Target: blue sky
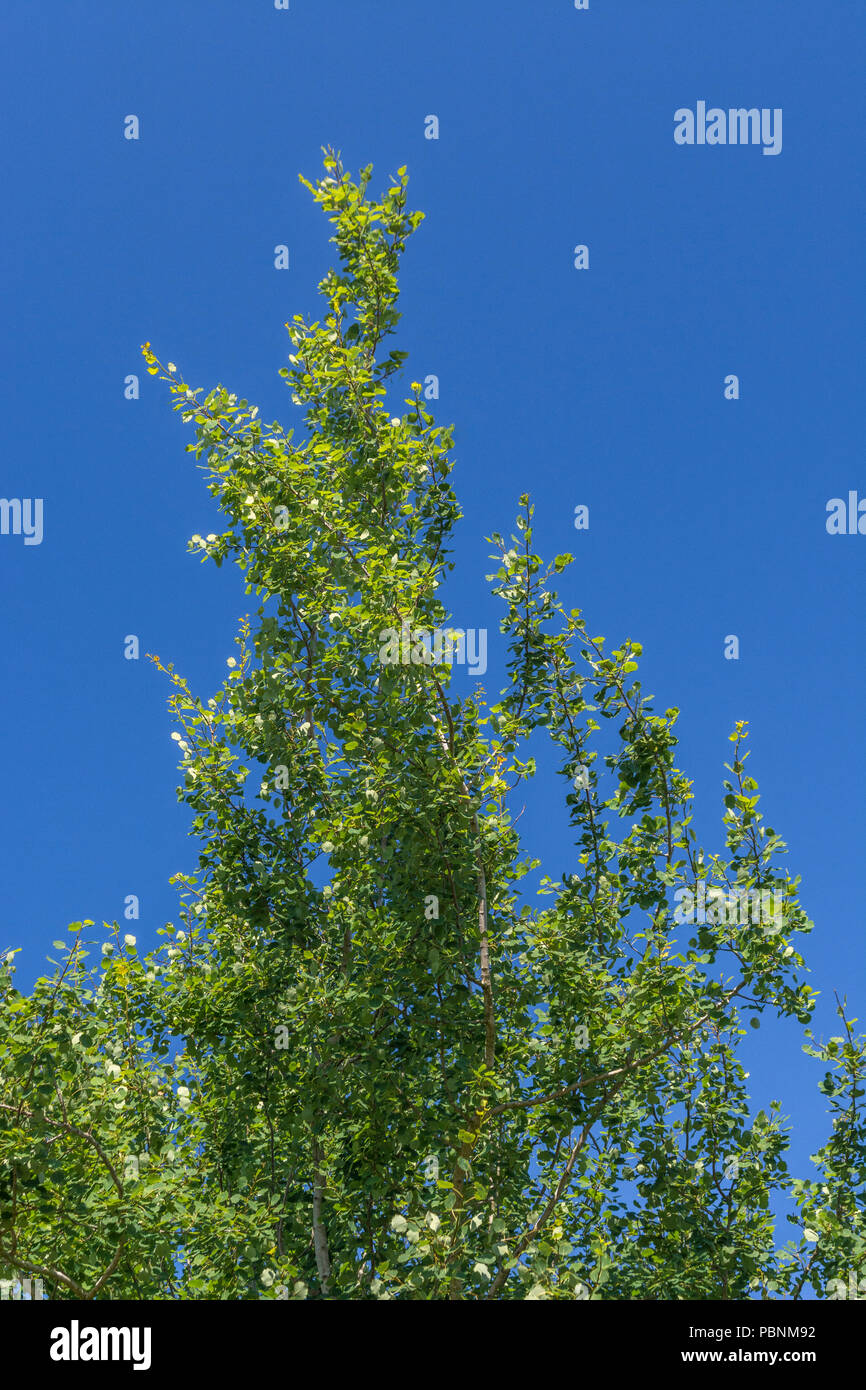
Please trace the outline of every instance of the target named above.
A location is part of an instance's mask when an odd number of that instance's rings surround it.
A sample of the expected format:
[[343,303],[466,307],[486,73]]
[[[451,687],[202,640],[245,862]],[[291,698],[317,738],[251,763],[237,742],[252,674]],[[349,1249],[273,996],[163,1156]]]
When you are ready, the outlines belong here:
[[[861,441],[862,201],[864,19],[855,0],[729,0],[724,7],[649,0],[541,0],[531,3],[293,0],[287,13],[265,0],[155,0],[138,8],[93,0],[46,6],[19,2],[4,6],[2,280],[3,497],[44,498],[43,544],[0,535],[3,606],[3,884],[0,947],[23,946],[19,982],[28,985],[70,920],[121,918],[127,893],[140,896],[139,942],[147,947],[178,905],[168,875],[194,866],[162,678],[148,662],[123,660],[126,633],[179,668],[205,697],[223,679],[239,618],[251,608],[236,569],[202,566],[185,552],[190,534],[218,529],[216,510],[184,445],[190,437],[138,356],[146,339],[194,385],[225,384],[289,427],[296,412],[277,373],[289,350],[285,320],[316,309],[315,286],[330,262],[329,227],[296,176],[318,174],[321,144],[338,146],[349,168],[373,162],[379,185],[406,163],[412,204],[428,214],[404,259],[401,346],[411,352],[405,377],[440,377],[439,420],[456,424],[456,489],[465,510],[450,597],[456,623],[491,629],[489,688],[498,690],[504,661],[484,535],[509,528],[521,491],[532,490],[539,548],[578,555],[559,588],[598,634],[642,641],[644,690],[680,710],[680,765],[695,781],[699,826],[709,848],[721,848],[721,785],[733,722],[746,718],[767,821],[785,837],[815,929],[807,944],[821,1030],[835,1032],[832,990],[848,991],[855,1015],[863,995],[864,691],[863,629],[865,537],[826,534],[826,501],[866,487]],[[800,1054],[800,1027],[790,1023],[750,1035],[746,1049],[757,1101],[778,1097],[798,1126],[792,1153],[801,1167],[826,1134],[817,1065]],[[783,152],[769,158],[758,147],[679,147],[673,140],[675,110],[708,106],[783,108]],[[544,774],[528,795],[523,834],[554,879],[574,866],[560,781]],[[141,400],[123,399],[127,373],[142,375]],[[590,506],[590,530],[574,532],[576,504]],[[273,248],[289,245],[291,269],[274,270]],[[127,114],[140,117],[141,139],[122,138]],[[723,659],[728,633],[740,636],[740,660]],[[590,270],[573,269],[577,243],[589,246]],[[723,399],[727,374],[739,375],[740,400]],[[440,117],[440,139],[424,139],[426,115]]]

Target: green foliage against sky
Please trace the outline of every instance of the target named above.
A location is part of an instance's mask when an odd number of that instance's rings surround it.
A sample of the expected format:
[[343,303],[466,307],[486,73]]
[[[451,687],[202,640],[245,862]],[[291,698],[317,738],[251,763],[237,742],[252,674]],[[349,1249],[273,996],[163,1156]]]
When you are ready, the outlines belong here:
[[[841,1010],[840,1036],[805,1046],[822,1062],[832,1130],[809,1181],[793,1181],[786,1168],[786,1128],[777,1106],[751,1111],[737,1042],[766,1015],[809,1022],[813,1003],[800,947],[810,924],[781,861],[785,844],[761,816],[742,723],[732,733],[720,852],[702,850],[692,829],[692,784],[674,765],[676,710],[654,713],[638,682],[638,642],[610,650],[551,587],[571,557],[544,562],[533,552],[533,506],[524,495],[511,538],[493,534],[493,582],[508,648],[508,687],[490,704],[482,692],[455,698],[446,662],[382,663],[383,633],[447,630],[453,620],[442,599],[458,505],[450,483],[451,430],[436,423],[417,381],[396,416],[391,405],[405,354],[386,345],[397,324],[399,255],[423,215],[407,211],[405,169],[379,201],[328,151],[322,180],[305,185],[332,224],[339,265],[322,280],[322,320],[288,324],[294,349],[282,374],[306,421],[302,441],[220,386],[204,395],[144,345],[150,372],[166,381],[225,519],[224,532],[189,543],[203,559],[236,561],[260,604],[214,697],[201,699],[168,663],[183,783],[201,853],[194,873],[179,876],[181,920],[149,956],[116,927],[91,964],[94,923],[75,923],[52,976],[19,994],[11,956],[0,970],[0,1275],[43,1277],[50,1298],[235,1299],[718,1299],[828,1297],[864,1276],[864,1045]],[[523,858],[511,807],[545,737],[555,744],[575,847],[573,863],[540,866]],[[701,888],[709,906],[704,923],[678,923],[674,905]],[[727,905],[764,896],[777,910],[757,923]],[[789,1230],[772,1215],[779,1197],[793,1198]],[[548,872],[536,894],[520,882],[539,866]]]

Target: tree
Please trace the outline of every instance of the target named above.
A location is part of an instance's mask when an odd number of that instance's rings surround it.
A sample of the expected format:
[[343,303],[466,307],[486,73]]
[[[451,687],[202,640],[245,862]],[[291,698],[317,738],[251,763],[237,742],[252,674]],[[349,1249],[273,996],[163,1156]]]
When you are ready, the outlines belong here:
[[[511,543],[494,533],[494,586],[509,647],[509,684],[497,700],[452,694],[450,661],[460,642],[439,592],[452,566],[447,546],[460,512],[449,482],[451,430],[436,424],[417,381],[398,416],[392,398],[406,354],[385,347],[397,324],[399,258],[423,214],[407,211],[405,168],[379,202],[369,196],[370,167],[354,181],[329,149],[322,180],[304,184],[331,221],[340,264],[322,280],[323,320],[293,319],[287,383],[307,422],[302,442],[221,386],[204,395],[144,345],[149,371],[167,382],[227,523],[224,532],[190,542],[203,559],[236,561],[260,603],[216,696],[200,699],[168,663],[183,785],[201,848],[196,873],[180,876],[182,928],[167,924],[164,945],[142,959],[132,938],[106,943],[97,968],[88,967],[84,922],[52,979],[39,980],[30,999],[14,989],[11,961],[0,972],[0,1110],[9,1120],[0,1145],[0,1260],[49,1281],[53,1297],[423,1299],[795,1299],[866,1274],[860,1216],[864,1181],[863,1083],[866,1049],[843,1012],[844,1035],[806,1048],[825,1061],[834,1132],[818,1156],[819,1182],[792,1182],[780,1109],[750,1113],[737,1040],[765,1014],[809,1022],[814,1000],[797,943],[811,926],[779,861],[785,844],[762,819],[742,722],[734,729],[724,809],[724,853],[705,853],[692,830],[692,784],[674,765],[676,709],[655,714],[636,677],[640,645],[628,640],[610,652],[551,586],[571,556],[545,564],[533,551],[533,507],[524,495]],[[546,737],[557,746],[576,855],[559,881],[543,877],[537,902],[520,885],[539,863],[522,858],[509,798],[535,771],[529,747]],[[780,1247],[770,1202],[786,1192],[797,1199],[796,1239]]]

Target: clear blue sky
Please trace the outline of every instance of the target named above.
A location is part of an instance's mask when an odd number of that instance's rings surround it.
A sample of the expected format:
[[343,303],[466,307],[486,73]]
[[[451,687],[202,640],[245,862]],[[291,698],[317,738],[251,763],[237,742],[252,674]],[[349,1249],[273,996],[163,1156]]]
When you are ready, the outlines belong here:
[[[224,676],[238,618],[250,608],[237,570],[200,565],[185,552],[189,535],[218,528],[216,513],[161,386],[143,373],[141,400],[125,401],[122,386],[146,338],[195,385],[225,384],[289,426],[296,412],[277,373],[289,349],[284,320],[313,308],[330,253],[327,225],[296,178],[318,173],[322,143],[339,146],[349,167],[372,161],[379,181],[407,163],[412,203],[428,214],[405,259],[402,346],[411,351],[406,378],[438,374],[440,420],[456,423],[456,487],[465,509],[451,600],[457,623],[491,629],[489,682],[497,690],[503,662],[497,608],[487,595],[487,533],[508,528],[521,490],[532,489],[541,548],[578,554],[561,587],[598,634],[644,642],[643,688],[682,710],[680,764],[695,780],[700,827],[710,848],[720,847],[721,784],[733,721],[747,718],[767,819],[785,838],[816,930],[807,943],[823,1030],[833,1032],[832,989],[848,990],[856,1014],[864,992],[864,536],[828,536],[826,501],[866,487],[862,445],[864,18],[861,0],[729,0],[723,7],[672,0],[595,0],[580,13],[569,0],[444,0],[428,5],[397,0],[293,0],[287,13],[262,0],[153,0],[141,7],[91,0],[49,5],[7,1],[2,23],[3,449],[0,495],[44,498],[43,544],[0,535],[3,606],[1,947],[23,945],[19,983],[28,985],[70,920],[121,918],[125,894],[141,897],[140,944],[177,910],[169,874],[194,865],[165,704],[168,688],[149,662],[122,659],[126,633],[176,665],[205,697]],[[747,1056],[758,1101],[777,1096],[799,1127],[793,1153],[802,1166],[826,1133],[816,1064],[803,1057],[794,1024],[750,1035]],[[783,108],[783,150],[675,145],[673,112],[705,100],[709,106]],[[554,878],[574,865],[559,781],[545,773],[531,791],[521,826]],[[590,505],[590,531],[574,532],[575,504]],[[291,270],[273,269],[276,244],[290,246]],[[575,244],[590,246],[590,270],[573,269]],[[740,376],[740,401],[723,399],[726,374]],[[740,661],[722,657],[727,633],[740,636]],[[140,141],[122,138],[126,115],[140,117]],[[440,140],[424,140],[427,114],[441,120]]]

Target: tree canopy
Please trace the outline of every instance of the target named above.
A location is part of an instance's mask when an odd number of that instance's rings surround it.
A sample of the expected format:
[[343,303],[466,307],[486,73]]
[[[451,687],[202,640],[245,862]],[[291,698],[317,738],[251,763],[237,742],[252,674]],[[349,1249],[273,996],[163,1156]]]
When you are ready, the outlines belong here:
[[[286,383],[305,420],[304,437],[259,419],[258,408],[221,386],[205,393],[144,344],[148,371],[166,383],[226,524],[189,547],[204,560],[236,562],[259,609],[242,624],[223,686],[205,699],[167,662],[155,661],[169,680],[185,802],[200,849],[196,870],[179,876],[180,917],[150,954],[115,924],[104,942],[90,921],[73,924],[54,971],[25,995],[15,987],[14,951],[0,967],[0,1276],[43,1278],[52,1298],[432,1300],[828,1298],[865,1274],[863,1083],[866,1049],[840,1002],[840,1035],[818,1042],[807,1029],[815,1000],[800,950],[811,927],[749,771],[746,723],[733,729],[718,851],[697,844],[691,782],[675,765],[677,709],[656,713],[640,687],[638,642],[607,646],[553,588],[572,557],[540,558],[533,549],[533,503],[524,494],[511,536],[490,535],[509,679],[498,695],[454,695],[452,656],[464,639],[444,601],[459,507],[451,485],[453,432],[436,421],[419,381],[398,404],[406,354],[388,345],[397,327],[399,259],[423,214],[408,210],[405,168],[376,200],[368,167],[353,179],[330,149],[319,181],[303,182],[332,225],[338,264],[321,280],[322,319],[292,318]],[[763,1016],[798,1019],[822,1071],[832,1128],[808,1179],[793,1179],[786,1164],[787,1124],[777,1104],[753,1112],[737,1046]],[[542,740],[552,741],[575,847],[570,864],[549,866],[524,855],[512,808]],[[774,1210],[784,1196],[794,1199],[788,1232]]]

